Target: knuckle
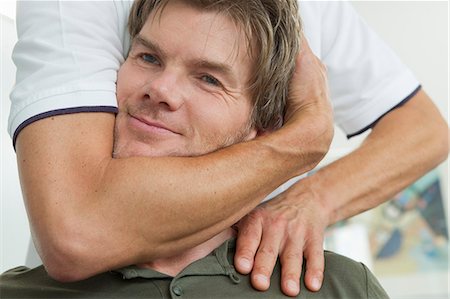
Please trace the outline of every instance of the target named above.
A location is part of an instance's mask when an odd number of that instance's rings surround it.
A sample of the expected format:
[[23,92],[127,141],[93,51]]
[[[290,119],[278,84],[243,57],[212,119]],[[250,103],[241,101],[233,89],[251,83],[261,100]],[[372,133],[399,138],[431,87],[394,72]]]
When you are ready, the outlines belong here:
[[260,231],[261,231],[259,222],[254,221],[247,221],[249,222],[244,222],[238,226],[238,235],[243,235],[249,240],[259,240]]
[[262,274],[266,276],[270,276],[272,272],[273,268],[269,267],[265,265],[255,265],[253,272],[256,274]]
[[300,252],[295,252],[291,251],[289,252],[288,252],[284,254],[283,255],[284,259],[289,260],[298,260],[302,258],[302,253]]
[[306,266],[306,271],[308,274],[309,275],[317,276],[318,274],[322,274],[325,268],[321,266],[318,265],[320,264],[316,264],[312,265],[308,264]]
[[247,236],[250,238],[254,237],[255,235],[254,233],[255,229],[254,227],[247,222],[248,223],[243,223],[243,224],[239,226],[238,231],[239,235],[242,235]]
[[258,254],[267,257],[267,256],[271,257],[279,255],[278,254],[277,250],[272,246],[263,246],[258,250]]
[[316,248],[314,249],[309,249],[305,251],[305,257],[311,259],[323,259],[324,257],[324,250],[321,248]]
[[294,252],[288,252],[290,253],[285,253],[280,256],[280,260],[281,264],[285,267],[297,267],[302,264],[302,261],[303,257],[302,253]]
[[253,210],[252,211],[249,215],[250,215],[252,219],[258,219],[262,217],[264,213],[264,207],[258,207]]
[[242,228],[242,227],[246,228],[250,228],[254,227],[258,225],[262,222],[263,217],[263,213],[260,208],[257,208],[251,212],[244,217],[239,223],[239,227]]
[[289,280],[298,281],[300,279],[300,275],[301,269],[298,269],[300,270],[296,272],[288,271],[284,273],[283,274],[283,279],[285,280]]
[[304,226],[303,224],[297,223],[291,227],[290,230],[292,236],[295,236],[292,238],[299,240],[303,238],[301,237],[305,235]]
[[322,278],[323,276],[323,268],[321,269],[311,269],[307,268],[306,270],[306,274],[309,276],[312,276],[318,278]]
[[237,256],[249,259],[253,259],[254,255],[255,255],[255,251],[250,248],[247,247],[241,248],[235,252]]
[[272,224],[272,228],[278,233],[282,232],[284,227],[286,227],[287,223],[286,219],[285,218],[283,215],[280,215],[274,219]]
[[298,210],[296,206],[297,205],[286,203],[289,199],[293,199],[297,196],[296,195],[295,193],[286,192],[285,197],[284,204],[279,206],[276,214],[272,215],[272,220],[273,224],[278,225],[285,225],[292,220],[296,219],[298,214]]
[[252,214],[248,214],[237,223],[239,230],[243,230],[242,229],[247,227],[253,223],[254,221],[253,216]]

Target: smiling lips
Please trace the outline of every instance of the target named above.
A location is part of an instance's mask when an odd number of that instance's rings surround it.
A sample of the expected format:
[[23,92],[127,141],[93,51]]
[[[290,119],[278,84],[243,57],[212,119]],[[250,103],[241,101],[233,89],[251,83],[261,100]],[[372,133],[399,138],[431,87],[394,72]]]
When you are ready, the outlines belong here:
[[163,124],[158,122],[146,120],[145,118],[129,115],[130,117],[130,124],[133,126],[145,131],[149,133],[161,135],[164,134],[178,134],[179,136],[179,133],[174,131]]

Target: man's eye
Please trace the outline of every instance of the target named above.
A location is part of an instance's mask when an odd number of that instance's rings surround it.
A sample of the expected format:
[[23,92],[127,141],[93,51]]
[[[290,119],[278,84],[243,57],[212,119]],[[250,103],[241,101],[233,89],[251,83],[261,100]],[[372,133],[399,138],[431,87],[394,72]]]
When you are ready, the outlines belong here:
[[213,77],[209,75],[203,75],[202,77],[201,75],[201,80],[202,80],[208,84],[215,86],[221,86],[221,85],[220,81]]
[[141,54],[140,56],[142,60],[146,62],[147,63],[155,64],[159,65],[160,64],[156,57],[150,54]]

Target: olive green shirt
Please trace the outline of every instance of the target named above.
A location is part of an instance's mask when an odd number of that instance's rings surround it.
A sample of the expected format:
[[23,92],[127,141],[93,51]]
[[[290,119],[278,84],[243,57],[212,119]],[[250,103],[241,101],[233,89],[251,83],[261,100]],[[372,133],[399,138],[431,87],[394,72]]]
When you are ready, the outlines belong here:
[[[235,271],[233,264],[233,259],[235,251],[235,242],[233,238],[224,243],[207,256],[191,264],[174,278],[156,271],[132,266],[98,275],[83,281],[72,283],[60,283],[49,277],[42,266],[32,269],[20,267],[5,272],[0,278],[0,298],[181,298],[284,298],[288,298],[280,291],[280,265],[278,261],[271,279],[271,288],[265,292],[259,292],[252,288],[249,276],[240,274]],[[297,298],[344,298],[348,299],[379,298],[389,298],[372,273],[362,264],[342,256],[325,251],[325,269],[323,285],[319,292],[309,292],[301,280],[301,291]]]

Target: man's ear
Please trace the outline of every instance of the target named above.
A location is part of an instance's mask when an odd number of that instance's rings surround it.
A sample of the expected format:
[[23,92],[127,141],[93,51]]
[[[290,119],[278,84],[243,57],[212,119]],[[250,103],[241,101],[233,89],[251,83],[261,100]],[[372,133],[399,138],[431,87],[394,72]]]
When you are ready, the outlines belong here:
[[260,129],[252,128],[249,133],[245,139],[245,141],[248,141],[260,136],[263,136],[271,133],[275,130],[271,129]]
[[263,136],[271,133],[275,130],[269,129],[258,129],[257,131],[257,135],[255,136]]
[[245,141],[249,141],[256,138],[256,137],[259,136],[258,132],[260,131],[255,128],[251,128],[249,132],[245,138]]

